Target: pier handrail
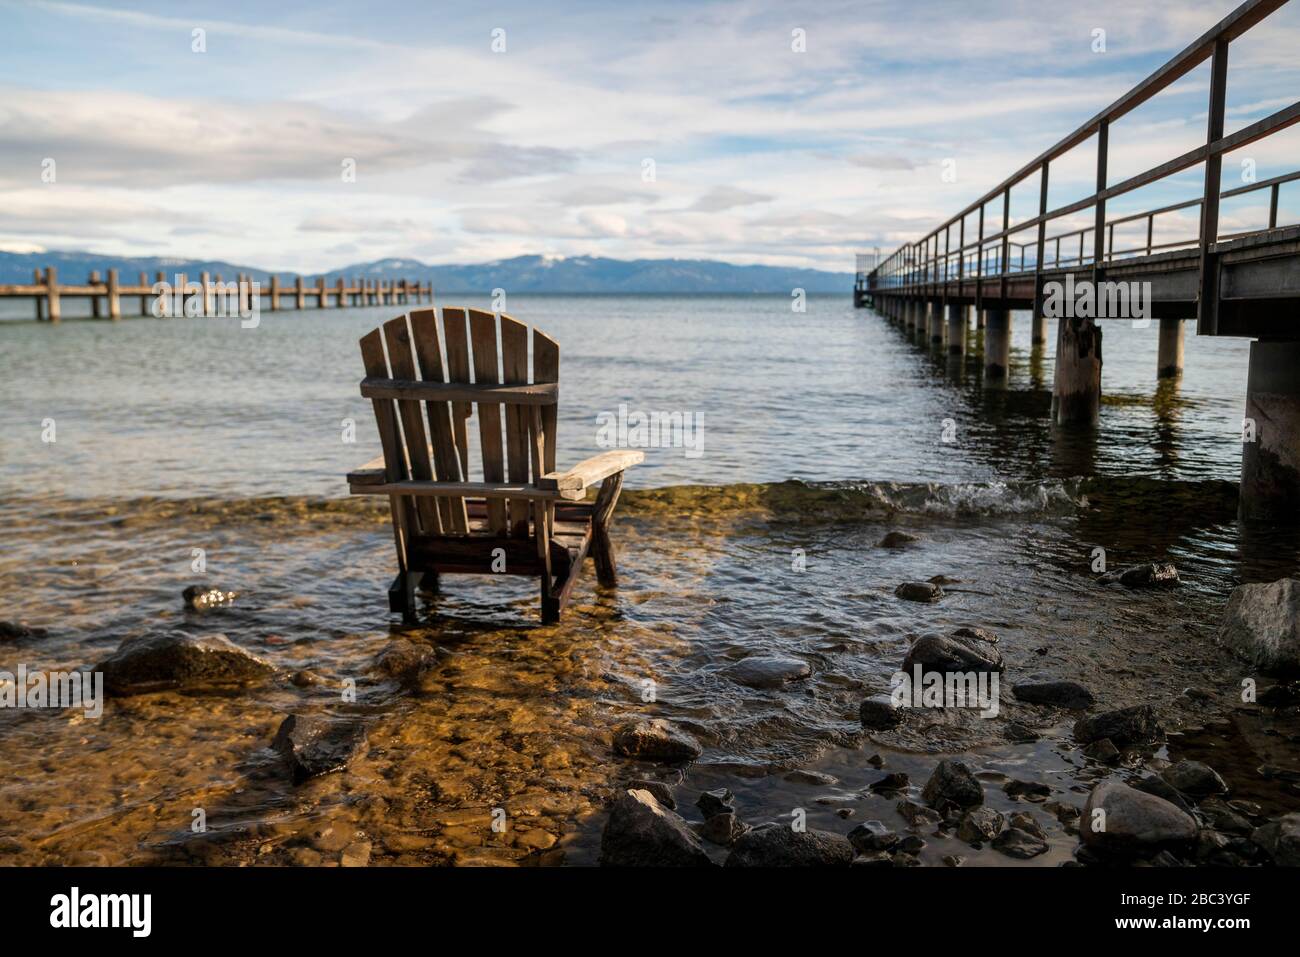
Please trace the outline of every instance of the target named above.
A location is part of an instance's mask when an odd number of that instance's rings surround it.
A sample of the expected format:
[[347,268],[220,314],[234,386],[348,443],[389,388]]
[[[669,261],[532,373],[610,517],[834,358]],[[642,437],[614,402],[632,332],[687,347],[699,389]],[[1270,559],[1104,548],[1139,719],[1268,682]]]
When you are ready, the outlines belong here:
[[[1300,100],[1232,134],[1224,136],[1228,47],[1232,42],[1285,4],[1289,0],[1248,0],[1127,93],[961,211],[916,242],[905,243],[864,278],[867,290],[891,289],[938,294],[938,285],[966,277],[967,251],[974,250],[975,279],[1001,278],[1026,271],[1024,249],[1035,246],[1034,272],[1042,274],[1048,222],[1093,207],[1094,226],[1051,237],[1057,244],[1062,237],[1080,236],[1080,264],[1084,234],[1093,233],[1092,264],[1095,270],[1114,256],[1113,231],[1115,225],[1199,204],[1201,224],[1197,239],[1171,245],[1198,245],[1200,252],[1200,294],[1198,298],[1198,332],[1212,335],[1217,328],[1218,272],[1214,246],[1218,241],[1219,199],[1264,188],[1273,189],[1269,229],[1276,226],[1278,186],[1300,178],[1300,171],[1221,193],[1222,155],[1300,123]],[[1206,143],[1112,186],[1107,186],[1108,125],[1140,106],[1209,58],[1212,62]],[[1105,216],[1106,202],[1201,163],[1205,164],[1204,197],[1108,222]],[[1098,136],[1096,192],[1050,211],[1047,206],[1050,163],[1094,135]],[[1013,225],[1010,221],[1010,190],[1036,173],[1040,175],[1039,215]],[[985,233],[985,206],[1002,197],[1002,229]],[[966,243],[966,218],[978,211],[978,236],[974,243]],[[1035,243],[1012,243],[1010,236],[1036,226],[1038,231]],[[988,245],[996,243],[997,273],[986,273]],[[1020,249],[1020,270],[1011,270],[1011,246]],[[1035,288],[1035,310],[1041,306],[1041,277]],[[958,229],[957,247],[952,246],[953,226]],[[1149,241],[1150,252],[1158,248]]]

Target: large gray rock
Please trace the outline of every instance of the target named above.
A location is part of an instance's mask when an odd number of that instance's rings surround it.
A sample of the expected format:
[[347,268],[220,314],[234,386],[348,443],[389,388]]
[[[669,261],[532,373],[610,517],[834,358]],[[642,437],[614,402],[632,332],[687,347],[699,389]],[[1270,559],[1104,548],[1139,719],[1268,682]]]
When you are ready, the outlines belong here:
[[1002,853],[1017,859],[1029,859],[1043,853],[1048,850],[1048,842],[1039,834],[1032,833],[1019,827],[1011,826],[1000,832],[993,841],[993,846]]
[[1300,580],[1289,578],[1266,584],[1247,584],[1236,587],[1230,597],[1218,637],[1221,643],[1265,673],[1289,676],[1300,672]]
[[224,635],[214,634],[199,636],[174,631],[124,641],[117,651],[93,669],[103,673],[105,690],[111,695],[126,696],[163,690],[197,690],[246,684],[266,678],[274,672],[272,664],[238,647]]
[[1118,748],[1150,743],[1160,739],[1164,733],[1153,708],[1148,705],[1137,705],[1080,719],[1074,724],[1073,735],[1080,744],[1088,744],[1108,738]]
[[699,839],[680,816],[662,806],[647,790],[626,790],[617,796],[611,809],[610,817],[602,834],[600,863],[604,866],[643,866],[656,867],[711,866],[712,862],[707,855]]
[[272,748],[283,756],[296,783],[312,777],[344,770],[366,746],[366,732],[364,724],[358,720],[311,715],[288,715],[281,724],[272,743]]
[[949,804],[964,808],[974,807],[983,804],[983,790],[980,783],[963,763],[951,760],[944,760],[939,763],[923,790],[922,797],[929,806],[940,809]]
[[765,689],[779,688],[792,681],[808,677],[810,673],[810,666],[804,661],[800,659],[775,656],[753,656],[741,660],[723,670],[723,674],[732,680],[752,688]]
[[1085,710],[1095,703],[1094,695],[1084,686],[1071,680],[1056,680],[1052,681],[1033,681],[1021,682],[1014,685],[1012,692],[1017,700],[1027,703],[1060,707],[1072,710]]
[[1002,657],[995,644],[964,634],[955,632],[949,636],[932,634],[921,636],[910,648],[903,662],[903,669],[909,676],[913,676],[915,666],[920,665],[923,674],[933,672],[1001,672],[1005,668]]
[[1266,852],[1276,865],[1293,867],[1300,866],[1300,812],[1292,812],[1277,820],[1257,828],[1251,835],[1251,841]]
[[847,837],[850,843],[859,854],[866,854],[882,851],[890,851],[900,840],[899,835],[877,820],[869,820],[858,825],[851,830]]
[[891,696],[883,694],[877,694],[863,700],[859,709],[859,716],[861,724],[865,728],[877,730],[890,728],[899,724],[902,719],[902,710],[895,707]]
[[674,727],[665,719],[649,719],[626,724],[615,730],[613,743],[615,751],[623,756],[645,760],[674,762],[694,760],[700,756],[702,749],[694,737]]
[[1170,845],[1188,845],[1197,838],[1198,826],[1193,817],[1162,798],[1135,789],[1116,781],[1103,781],[1094,788],[1085,804],[1079,825],[1081,838],[1085,846],[1092,850],[1109,854],[1126,855],[1153,853]]
[[1006,823],[1004,816],[991,808],[977,807],[964,815],[958,825],[957,836],[960,840],[970,843],[993,841],[1003,829]]
[[797,832],[786,823],[766,823],[752,828],[736,840],[725,862],[727,867],[848,867],[854,858],[854,849],[845,837],[829,832],[812,829]]

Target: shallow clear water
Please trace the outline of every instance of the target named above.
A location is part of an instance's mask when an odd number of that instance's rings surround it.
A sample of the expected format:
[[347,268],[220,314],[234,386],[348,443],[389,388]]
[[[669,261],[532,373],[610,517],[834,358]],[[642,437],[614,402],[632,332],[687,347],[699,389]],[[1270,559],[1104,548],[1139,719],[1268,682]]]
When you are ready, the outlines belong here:
[[[0,747],[10,772],[0,784],[0,862],[336,863],[344,847],[369,841],[372,864],[594,862],[604,801],[615,782],[659,771],[610,757],[611,729],[623,719],[669,717],[698,736],[706,751],[677,789],[688,818],[696,790],[725,784],[736,792],[742,818],[754,824],[806,808],[810,825],[842,832],[873,816],[898,825],[895,800],[861,792],[885,771],[902,770],[922,785],[937,753],[958,753],[982,771],[991,804],[1010,808],[999,787],[1006,776],[1047,781],[1076,807],[1097,773],[1068,742],[1069,715],[1018,705],[1004,689],[998,721],[946,720],[867,737],[856,719],[862,697],[885,689],[914,634],[976,624],[1000,634],[1009,683],[1032,672],[1085,681],[1104,705],[1155,703],[1175,733],[1165,756],[1204,754],[1223,714],[1233,715],[1234,773],[1253,799],[1279,809],[1298,804],[1293,785],[1256,779],[1259,764],[1294,766],[1294,730],[1231,712],[1245,668],[1213,645],[1221,604],[1235,583],[1295,573],[1298,543],[1286,532],[1238,529],[1234,507],[1247,343],[1187,337],[1186,373],[1178,386],[1155,389],[1155,330],[1106,325],[1103,424],[1092,441],[1052,432],[1047,423],[1052,356],[1032,353],[1020,314],[1008,388],[984,390],[976,357],[955,368],[847,299],[814,297],[801,315],[783,297],[517,297],[510,311],[561,342],[561,465],[598,450],[596,413],[619,408],[703,414],[703,455],[651,448],[619,510],[620,587],[598,588],[589,569],[561,626],[539,628],[533,584],[449,576],[411,630],[389,620],[384,592],[395,567],[386,507],[347,499],[341,474],[378,452],[371,412],[355,393],[361,373],[355,342],[392,309],[266,313],[256,331],[220,319],[0,325],[0,618],[46,627],[49,635],[0,645],[0,670],[76,667],[103,659],[125,638],[170,628],[223,633],[287,673],[310,668],[323,682],[304,689],[281,678],[234,696],[159,694],[108,702],[103,718],[13,711],[0,714]],[[370,729],[366,752],[349,771],[293,786],[267,746],[285,713],[302,710],[362,716]],[[1131,592],[1098,585],[1090,564],[1099,545],[1112,564],[1174,560],[1186,584],[1175,591]],[[802,659],[812,674],[778,689],[750,689],[723,673],[729,663],[756,654]],[[392,679],[375,659],[402,641],[433,650],[437,662],[413,684]],[[183,610],[180,590],[197,582],[239,591],[234,605],[201,615]],[[896,599],[895,585],[941,574],[955,581],[935,606]],[[926,863],[956,853],[975,865],[1009,859],[927,834]],[[1052,848],[1035,865],[1067,860],[1076,841],[1039,809]],[[1040,743],[1011,746],[1001,732],[1009,719],[1039,728]],[[876,546],[888,530],[908,529],[921,541],[901,552]],[[833,775],[821,785],[785,778],[795,768]],[[193,548],[207,554],[206,575],[191,572]],[[341,441],[345,418],[358,423],[356,444]],[[43,419],[55,419],[57,441],[41,442]],[[493,808],[506,809],[507,831],[491,829]],[[190,829],[196,807],[208,816],[205,834]],[[1209,692],[1206,704],[1181,694],[1191,684]],[[358,700],[345,702],[337,689],[353,679]]]

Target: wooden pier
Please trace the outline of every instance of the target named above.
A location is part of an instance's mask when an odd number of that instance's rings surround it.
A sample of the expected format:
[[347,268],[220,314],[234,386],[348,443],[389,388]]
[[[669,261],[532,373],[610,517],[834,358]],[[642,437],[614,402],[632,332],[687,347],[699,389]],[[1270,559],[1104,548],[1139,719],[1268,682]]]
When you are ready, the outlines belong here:
[[[170,275],[157,271],[153,284],[142,271],[136,283],[123,283],[118,269],[109,269],[105,275],[93,271],[82,284],[60,284],[56,267],[35,270],[31,284],[0,284],[0,299],[29,298],[33,300],[36,319],[58,323],[62,316],[62,300],[66,298],[90,299],[92,318],[120,319],[123,314],[123,301],[138,308],[138,316],[152,315],[156,282],[176,285],[193,295],[202,295],[203,304],[211,304],[226,288],[221,275],[204,272],[193,281],[184,273]],[[267,305],[272,312],[280,310],[286,297],[291,298],[297,309],[318,308],[432,302],[432,283],[401,279],[392,280],[355,278],[350,281],[340,278],[329,284],[323,276],[311,281],[296,275],[288,284],[273,274],[267,282],[259,282],[258,298],[270,300]],[[249,274],[240,273],[231,281],[240,284],[239,303],[247,308],[253,280]],[[211,314],[211,308],[204,308],[204,314]]]
[[[1243,443],[1240,514],[1243,519],[1300,525],[1300,225],[1278,223],[1280,189],[1300,179],[1300,169],[1228,190],[1220,189],[1224,156],[1300,123],[1300,100],[1228,135],[1224,134],[1228,55],[1231,42],[1266,19],[1289,0],[1248,0],[1137,86],[945,223],[876,264],[859,255],[854,306],[871,306],[923,343],[957,357],[965,354],[970,309],[984,333],[984,382],[993,388],[1006,381],[1012,309],[1031,310],[1033,348],[1046,345],[1049,317],[1057,320],[1052,419],[1055,426],[1096,427],[1100,410],[1103,332],[1096,319],[1129,319],[1133,316],[1046,315],[1044,289],[1089,283],[1097,296],[1137,284],[1149,292],[1150,317],[1159,320],[1158,377],[1181,374],[1184,320],[1195,320],[1197,335],[1251,337]],[[1206,143],[1113,185],[1107,175],[1109,127],[1208,59],[1211,71]],[[1198,165],[1204,165],[1204,190],[1200,198],[1108,219],[1107,202]],[[1091,196],[1048,210],[1049,171],[1053,161],[1090,140],[1096,149],[1096,190]],[[1268,197],[1268,223],[1253,231],[1225,234],[1219,230],[1220,200],[1253,193]],[[1196,208],[1201,219],[1197,234],[1154,243],[1155,223],[1162,214]],[[1038,190],[1038,216],[1011,223],[1011,189],[1025,185]],[[1090,210],[1092,226],[1049,235],[1050,222]],[[1117,248],[1116,227],[1145,227],[1145,240]]]

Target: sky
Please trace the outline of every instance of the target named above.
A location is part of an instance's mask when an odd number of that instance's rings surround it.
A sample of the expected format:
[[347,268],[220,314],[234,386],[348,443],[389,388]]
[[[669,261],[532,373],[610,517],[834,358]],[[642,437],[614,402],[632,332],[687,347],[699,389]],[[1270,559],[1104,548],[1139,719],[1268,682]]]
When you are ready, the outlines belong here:
[[[257,2],[117,4],[0,0],[0,249],[219,259],[254,267],[311,273],[391,256],[436,263],[484,262],[519,255],[697,258],[850,271],[855,254],[919,239],[1117,98],[1233,9],[1229,0],[1101,0],[1094,2],[939,0],[512,3]],[[1300,3],[1292,3],[1231,45],[1228,133],[1300,99]],[[1204,65],[1111,129],[1111,183],[1205,142],[1209,65]],[[1225,158],[1224,188],[1263,179],[1300,168],[1300,126]],[[1096,155],[1089,141],[1054,165],[1049,179],[1051,207],[1092,193]],[[1111,203],[1115,215],[1200,195],[1200,167]],[[1267,191],[1224,203],[1224,227],[1258,228],[1267,212]],[[1013,221],[1037,214],[1037,177],[1013,191]],[[1161,217],[1157,231],[1195,233],[1195,212]],[[1300,208],[1300,182],[1283,188],[1284,209]],[[1091,221],[1086,215],[1052,228],[1062,232]]]

